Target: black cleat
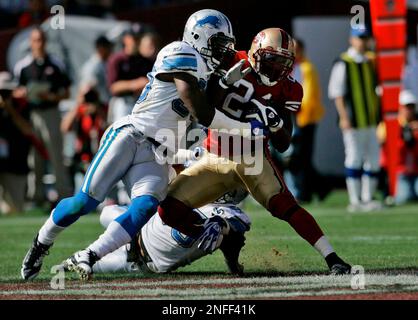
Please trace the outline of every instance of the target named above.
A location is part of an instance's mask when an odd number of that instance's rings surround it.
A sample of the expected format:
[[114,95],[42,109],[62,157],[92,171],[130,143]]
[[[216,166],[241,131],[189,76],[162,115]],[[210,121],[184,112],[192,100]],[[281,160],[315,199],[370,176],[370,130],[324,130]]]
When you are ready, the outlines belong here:
[[325,259],[327,263],[330,270],[330,274],[333,275],[339,275],[350,274],[351,272],[351,266],[345,262],[339,257],[337,255],[334,251],[333,253],[329,254]]
[[22,263],[21,275],[24,280],[32,280],[38,275],[41,268],[44,257],[49,254],[49,248],[53,245],[45,245],[39,242],[38,241],[38,234],[34,239],[31,247],[27,253]]
[[333,275],[341,275],[350,274],[351,272],[351,267],[349,264],[343,263],[335,263],[330,269],[330,274]]

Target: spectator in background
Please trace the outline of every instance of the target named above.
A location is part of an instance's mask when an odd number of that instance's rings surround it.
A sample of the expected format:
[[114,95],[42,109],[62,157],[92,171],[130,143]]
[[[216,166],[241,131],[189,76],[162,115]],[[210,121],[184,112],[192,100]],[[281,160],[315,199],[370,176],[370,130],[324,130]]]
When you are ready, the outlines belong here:
[[153,62],[141,56],[139,52],[139,47],[142,33],[137,26],[133,26],[130,30],[126,31],[123,35],[123,47],[122,51],[116,53],[111,56],[107,64],[107,74],[108,84],[112,97],[109,104],[108,122],[113,122],[131,113],[137,98],[142,90],[148,82],[146,75],[152,68]]
[[11,81],[11,75],[6,72],[0,72],[0,189],[3,189],[0,193],[0,213],[7,214],[22,212],[25,199],[28,169],[27,161],[30,145],[29,139],[27,137],[30,132],[30,126],[27,121],[28,117],[27,109],[21,107],[16,100],[12,98],[12,92],[18,85]]
[[149,32],[144,33],[144,34],[141,38],[141,40],[139,44],[139,52],[141,56],[147,59],[153,63],[155,62],[158,52],[160,51],[162,42],[160,37],[158,33],[151,31]]
[[[67,133],[72,130],[76,133],[75,149],[73,160],[73,177],[80,173],[82,174],[81,179],[83,178],[94,156],[97,152],[99,148],[100,140],[106,128],[106,113],[105,107],[101,101],[99,95],[95,89],[88,89],[82,96],[82,101],[77,107],[66,114],[61,124],[61,129],[63,133]],[[81,186],[76,185],[76,189]]]
[[[70,82],[64,71],[63,66],[55,59],[46,52],[46,36],[40,28],[34,28],[30,34],[30,40],[31,54],[21,60],[16,64],[15,73],[19,81],[19,86],[14,93],[15,97],[25,98],[28,102],[31,115],[31,121],[34,129],[37,135],[42,141],[48,151],[50,161],[52,165],[55,178],[55,186],[59,197],[66,197],[72,194],[72,190],[70,180],[67,170],[63,163],[63,139],[60,130],[60,125],[61,119],[58,107],[59,102],[69,96],[69,88]],[[43,204],[45,197],[43,178],[45,171],[45,161],[35,151],[34,156],[35,186],[33,200],[38,204]],[[54,201],[58,199],[49,199]]]
[[99,36],[95,42],[95,52],[84,64],[81,69],[80,76],[80,87],[79,92],[81,97],[90,89],[96,90],[99,96],[100,102],[104,105],[108,105],[110,98],[110,92],[107,83],[106,64],[112,52],[113,44],[104,36]]
[[395,199],[397,204],[401,204],[411,200],[418,200],[418,119],[416,107],[417,107],[417,99],[413,93],[407,90],[405,90],[400,93],[399,101],[400,105],[399,114],[399,122],[401,129],[401,136],[399,150],[400,154],[397,169],[397,180],[396,195]]
[[289,168],[293,176],[294,184],[296,191],[295,197],[302,202],[310,202],[314,193],[317,192],[321,201],[331,188],[325,184],[325,180],[316,171],[313,164],[313,156],[315,145],[315,135],[317,124],[323,117],[325,110],[321,101],[321,90],[317,70],[310,60],[306,57],[304,44],[300,39],[295,39],[295,64],[293,76],[298,82],[302,84],[304,93],[300,111],[296,115],[296,123],[293,134],[292,141],[293,151],[291,155],[290,166]]
[[380,118],[379,102],[376,93],[377,82],[374,64],[374,55],[368,51],[368,43],[371,37],[365,26],[358,26],[351,29],[350,46],[348,50],[342,54],[332,68],[328,90],[330,99],[334,100],[339,118],[339,125],[342,131],[345,150],[345,161],[346,181],[350,203],[347,211],[369,211],[381,208],[381,203],[373,200],[374,195],[377,188],[379,167],[379,146],[376,135],[376,128]]
[[46,4],[45,0],[29,0],[28,9],[24,12],[23,12],[19,18],[18,23],[19,28],[24,28],[28,27],[32,25],[39,25],[51,15]]

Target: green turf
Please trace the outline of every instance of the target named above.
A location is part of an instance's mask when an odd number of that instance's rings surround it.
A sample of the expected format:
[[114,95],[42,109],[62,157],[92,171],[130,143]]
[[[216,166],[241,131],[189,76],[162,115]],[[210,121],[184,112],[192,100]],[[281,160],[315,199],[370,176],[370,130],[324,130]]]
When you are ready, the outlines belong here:
[[[397,207],[387,208],[380,212],[348,214],[345,209],[347,199],[344,192],[335,192],[323,203],[305,206],[315,217],[339,254],[350,263],[364,266],[366,270],[387,269],[418,268],[418,204],[413,204]],[[245,210],[253,220],[252,230],[247,235],[247,242],[242,252],[241,259],[247,272],[256,273],[324,272],[328,269],[319,254],[294,232],[288,224],[272,217],[253,201],[246,201]],[[24,216],[0,217],[0,282],[19,280],[20,265],[34,235],[47,217],[44,213],[33,211]],[[99,223],[98,214],[92,214],[81,219],[62,234],[51,249],[51,253],[45,260],[44,267],[38,279],[47,279],[51,277],[50,270],[53,265],[57,264],[77,250],[85,247],[103,231]],[[179,273],[204,272],[226,272],[221,253],[218,252],[178,271]],[[121,277],[121,275],[105,275],[99,277]]]

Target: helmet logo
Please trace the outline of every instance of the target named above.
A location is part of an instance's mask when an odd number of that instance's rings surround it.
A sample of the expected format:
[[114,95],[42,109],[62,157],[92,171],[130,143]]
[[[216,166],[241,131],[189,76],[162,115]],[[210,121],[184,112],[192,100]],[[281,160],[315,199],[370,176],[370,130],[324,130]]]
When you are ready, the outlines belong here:
[[197,26],[202,27],[206,25],[211,26],[212,26],[212,28],[218,29],[219,26],[221,22],[219,18],[211,15],[199,20],[197,20],[196,25]]
[[253,43],[258,44],[256,43],[261,43],[264,39],[266,36],[265,32],[262,31],[258,33],[255,37],[253,41]]

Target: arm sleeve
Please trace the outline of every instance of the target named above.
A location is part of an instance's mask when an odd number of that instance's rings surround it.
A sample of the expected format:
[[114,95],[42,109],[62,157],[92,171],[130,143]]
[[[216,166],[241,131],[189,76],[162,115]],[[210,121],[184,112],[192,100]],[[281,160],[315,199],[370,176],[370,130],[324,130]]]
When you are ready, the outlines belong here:
[[193,76],[199,80],[198,71],[198,61],[196,56],[192,53],[185,52],[183,53],[175,53],[169,54],[162,59],[156,71],[156,75],[163,73],[176,73],[180,72],[187,73]]
[[339,61],[334,64],[334,65],[332,69],[329,81],[328,90],[328,95],[331,100],[344,96],[346,93],[347,88],[346,87],[346,67],[344,62],[343,61]]

